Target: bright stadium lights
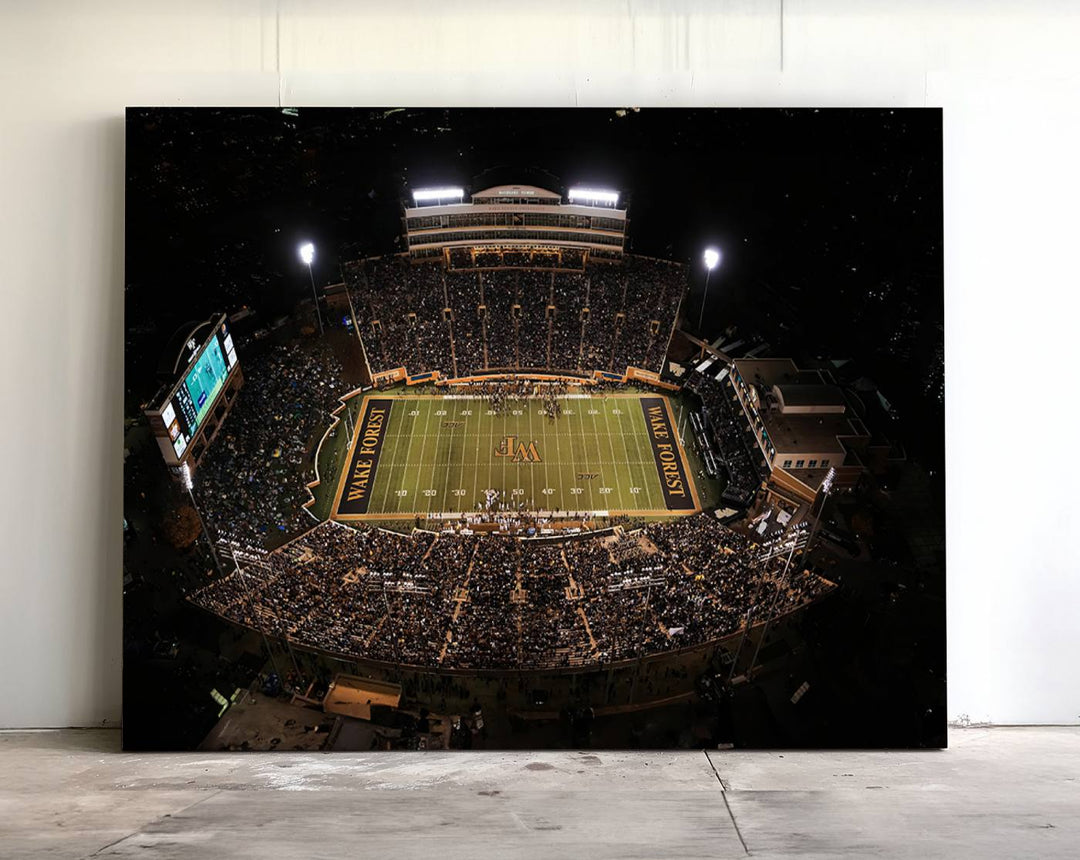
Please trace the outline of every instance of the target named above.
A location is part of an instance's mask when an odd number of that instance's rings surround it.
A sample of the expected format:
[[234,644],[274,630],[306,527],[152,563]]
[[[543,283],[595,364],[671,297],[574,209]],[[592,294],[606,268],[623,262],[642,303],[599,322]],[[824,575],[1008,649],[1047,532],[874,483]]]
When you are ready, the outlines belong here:
[[185,490],[191,492],[193,489],[193,480],[191,470],[189,464],[185,462],[180,466],[180,475],[182,484]]
[[700,337],[703,320],[704,311],[707,298],[709,284],[709,280],[712,270],[718,266],[721,258],[720,250],[714,247],[709,247],[704,252],[704,262],[707,272],[699,319],[698,331]]
[[806,544],[808,549],[813,549],[813,542],[818,532],[824,512],[825,504],[834,484],[836,476],[836,471],[835,467],[830,466],[820,486],[810,510],[810,515],[814,517],[813,526]]
[[618,202],[619,196],[619,192],[604,190],[584,188],[571,188],[568,193],[569,202],[582,201],[596,203],[605,203],[614,205]]
[[315,248],[312,242],[306,242],[300,246],[299,253],[301,260],[305,263],[308,268],[318,320],[319,325],[320,335],[324,333],[323,323],[321,317],[321,310],[319,306],[317,290],[316,289],[311,266],[315,255]]
[[444,188],[418,189],[412,192],[413,198],[415,202],[447,200],[456,198],[460,200],[464,195],[464,190],[460,188],[446,187]]
[[835,479],[836,471],[834,467],[830,467],[821,485],[821,491],[824,495],[828,495],[832,488]]

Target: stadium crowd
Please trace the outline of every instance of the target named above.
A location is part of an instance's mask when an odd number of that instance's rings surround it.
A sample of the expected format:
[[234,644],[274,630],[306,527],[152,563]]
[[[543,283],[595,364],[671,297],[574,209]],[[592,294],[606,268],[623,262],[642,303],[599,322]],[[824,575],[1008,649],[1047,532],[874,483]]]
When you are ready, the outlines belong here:
[[578,271],[553,268],[559,260],[548,254],[506,251],[472,252],[459,248],[447,270],[442,260],[411,263],[402,255],[350,263],[344,274],[353,301],[373,373],[404,367],[412,374],[437,370],[448,376],[461,377],[501,370],[623,371],[629,365],[660,372],[685,285],[685,270],[677,263],[627,255],[622,262],[576,263]]
[[775,562],[760,563],[755,546],[708,514],[644,526],[637,535],[648,551],[614,556],[602,536],[552,543],[497,536],[392,532],[325,522],[266,556],[265,564],[242,567],[192,593],[190,601],[227,619],[302,646],[351,657],[424,666],[484,670],[545,668],[598,665],[699,645],[737,632],[749,617],[756,624],[768,614],[782,614],[823,595],[832,585],[802,569],[784,579]]
[[253,542],[273,532],[294,533],[310,523],[310,516],[301,508],[308,498],[303,479],[298,476],[316,441],[314,435],[342,392],[343,369],[325,344],[317,343],[290,347],[275,345],[264,351],[244,355],[245,386],[222,430],[199,467],[194,490],[208,529],[215,535],[229,535]]
[[762,479],[762,466],[755,465],[762,459],[745,416],[732,388],[729,375],[722,380],[695,372],[684,387],[696,393],[701,400],[703,423],[707,436],[704,441],[712,449],[727,471],[728,483],[722,496],[723,500],[745,508],[750,505]]

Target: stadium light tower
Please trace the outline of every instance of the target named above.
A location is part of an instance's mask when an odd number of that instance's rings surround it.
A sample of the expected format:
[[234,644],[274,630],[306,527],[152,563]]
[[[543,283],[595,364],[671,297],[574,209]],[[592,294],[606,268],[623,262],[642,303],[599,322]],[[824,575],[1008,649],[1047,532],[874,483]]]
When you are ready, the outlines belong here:
[[315,249],[313,243],[307,242],[300,246],[299,253],[301,260],[305,263],[308,268],[319,325],[320,335],[324,333],[323,323],[321,317],[321,312],[318,301],[317,292],[312,272],[312,264],[314,257]]
[[812,547],[812,542],[818,531],[826,502],[835,482],[836,474],[835,467],[830,466],[819,488],[811,507],[811,513],[814,517],[814,522],[807,545],[809,551]]
[[821,485],[821,492],[826,496],[830,493],[836,477],[836,471],[834,467],[830,467]]
[[719,264],[721,257],[719,250],[711,247],[704,250],[704,263],[707,271],[704,291],[699,319],[698,331],[700,336],[703,319],[703,316],[708,292],[709,280],[712,270],[716,268]]
[[185,461],[180,468],[180,476],[183,487],[187,490],[192,506],[196,513],[204,537],[209,545],[213,561],[216,569],[219,575],[223,575],[221,567],[214,544],[206,528],[205,523],[200,510],[196,502],[193,492],[193,477],[189,464]]

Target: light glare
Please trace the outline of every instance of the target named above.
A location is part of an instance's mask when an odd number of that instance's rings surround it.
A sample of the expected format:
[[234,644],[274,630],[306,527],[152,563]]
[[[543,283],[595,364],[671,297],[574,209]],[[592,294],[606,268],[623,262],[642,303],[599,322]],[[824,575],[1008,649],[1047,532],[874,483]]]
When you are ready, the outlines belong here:
[[310,266],[313,260],[315,248],[313,244],[309,242],[302,245],[299,249],[299,253],[302,260],[305,264]]
[[180,466],[180,475],[182,484],[186,490],[191,491],[193,488],[193,480],[189,464],[185,462]]
[[714,248],[707,248],[704,253],[704,262],[707,269],[712,270],[719,264],[720,258],[720,252]]
[[835,467],[830,467],[822,483],[821,489],[823,493],[827,495],[831,491],[836,475]]
[[568,199],[572,202],[579,200],[609,203],[614,205],[619,200],[619,193],[613,191],[584,188],[571,188],[568,193]]
[[460,188],[447,187],[445,188],[417,189],[412,192],[413,198],[416,202],[454,198],[462,198],[465,192]]

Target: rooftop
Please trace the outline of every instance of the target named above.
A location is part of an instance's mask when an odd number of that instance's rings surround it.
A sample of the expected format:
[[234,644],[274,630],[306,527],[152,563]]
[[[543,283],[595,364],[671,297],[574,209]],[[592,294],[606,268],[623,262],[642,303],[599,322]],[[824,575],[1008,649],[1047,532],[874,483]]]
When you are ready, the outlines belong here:
[[752,359],[736,359],[734,363],[745,381],[749,384],[759,384],[767,386],[804,385],[822,385],[824,381],[820,373],[815,370],[802,370],[789,358],[756,358]]
[[846,450],[836,437],[856,435],[856,431],[846,417],[838,413],[798,415],[783,415],[775,413],[767,413],[763,416],[769,436],[778,454],[803,452],[812,453],[821,453],[832,452],[842,455]]
[[840,388],[832,385],[814,384],[785,384],[776,386],[785,405],[790,406],[846,406],[846,401]]
[[543,200],[555,203],[561,202],[562,196],[555,192],[534,185],[500,185],[487,188],[470,195],[473,200],[493,198],[534,198],[538,200]]

